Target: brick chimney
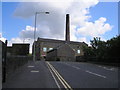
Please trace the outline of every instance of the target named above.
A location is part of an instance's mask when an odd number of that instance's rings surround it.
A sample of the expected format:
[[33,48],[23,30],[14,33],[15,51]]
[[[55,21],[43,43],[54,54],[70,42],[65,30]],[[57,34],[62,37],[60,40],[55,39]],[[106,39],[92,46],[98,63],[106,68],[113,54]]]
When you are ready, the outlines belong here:
[[65,38],[66,36],[66,41],[70,41],[70,25],[69,18],[69,14],[66,14],[66,34]]

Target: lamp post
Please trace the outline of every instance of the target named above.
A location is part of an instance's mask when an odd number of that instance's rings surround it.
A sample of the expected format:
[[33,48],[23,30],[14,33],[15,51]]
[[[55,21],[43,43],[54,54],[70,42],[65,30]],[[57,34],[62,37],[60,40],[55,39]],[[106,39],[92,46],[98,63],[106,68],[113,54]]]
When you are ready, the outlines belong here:
[[36,12],[35,15],[35,21],[34,34],[34,44],[33,42],[34,48],[33,56],[33,60],[34,62],[36,58],[35,53],[36,55],[35,50],[35,45],[36,33],[36,25],[37,21],[36,23],[37,18],[37,14],[45,13],[43,14],[49,14],[49,12]]

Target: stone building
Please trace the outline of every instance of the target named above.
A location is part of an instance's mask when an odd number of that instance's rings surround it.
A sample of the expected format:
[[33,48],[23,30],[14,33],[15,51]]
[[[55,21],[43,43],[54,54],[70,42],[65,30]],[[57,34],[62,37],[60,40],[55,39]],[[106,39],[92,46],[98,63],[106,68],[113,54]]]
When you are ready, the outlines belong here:
[[33,47],[35,43],[35,56],[36,60],[39,60],[45,58],[48,60],[48,59],[59,60],[66,61],[64,60],[75,61],[75,57],[78,56],[83,56],[84,54],[83,50],[82,49],[83,46],[88,44],[84,43],[85,42],[78,42],[70,41],[70,37],[69,24],[69,14],[67,14],[66,17],[66,36],[65,40],[60,40],[50,39],[38,38],[37,41],[34,42]]
[[28,43],[24,44],[26,43],[22,44],[24,43],[16,43],[12,44],[12,46],[8,46],[7,49],[7,55],[28,55],[29,53],[29,48],[30,44],[26,44]]
[[[36,53],[35,51],[36,59],[38,60],[42,59],[42,58],[47,56],[47,52],[49,52],[51,50],[55,49],[55,48],[65,44],[66,42],[67,41],[60,40],[48,39],[38,38],[38,39],[35,44],[37,45],[35,45],[35,49]],[[69,44],[70,47],[74,50],[75,54],[75,56],[83,56],[84,54],[83,49],[82,51],[82,46],[87,44],[83,42],[79,42],[69,41],[66,43]],[[64,49],[63,51],[65,51]]]
[[68,43],[64,43],[66,44],[63,44],[57,47],[52,50],[48,51],[47,54],[46,60],[53,61],[51,60],[56,61],[67,61],[65,60],[70,61],[75,61],[75,51],[74,51],[72,47],[71,49],[71,47]]

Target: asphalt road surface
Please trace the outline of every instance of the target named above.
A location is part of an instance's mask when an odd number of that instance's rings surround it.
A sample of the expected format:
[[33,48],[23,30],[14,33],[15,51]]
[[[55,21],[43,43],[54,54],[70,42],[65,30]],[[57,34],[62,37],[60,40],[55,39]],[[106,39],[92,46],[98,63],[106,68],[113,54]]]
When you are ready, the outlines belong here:
[[107,66],[103,66],[94,64],[79,62],[63,62],[47,61],[41,60],[43,61],[30,62],[23,66],[13,73],[9,77],[6,82],[6,83],[3,84],[3,88],[59,88],[57,89],[63,88],[71,90],[74,88],[118,88],[118,68],[114,67]]

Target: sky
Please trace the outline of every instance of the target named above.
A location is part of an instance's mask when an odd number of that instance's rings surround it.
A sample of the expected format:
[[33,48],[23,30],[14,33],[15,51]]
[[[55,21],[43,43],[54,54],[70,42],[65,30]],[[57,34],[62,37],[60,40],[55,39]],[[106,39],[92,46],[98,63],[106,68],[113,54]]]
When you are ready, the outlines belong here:
[[45,38],[57,39],[61,40],[65,40],[65,16],[68,12],[70,15],[70,39],[71,41],[84,42],[88,43],[86,44],[90,44],[90,40],[94,37],[101,37],[101,39],[106,41],[107,40],[118,35],[118,2],[100,2],[97,0],[85,0],[77,1],[69,0],[69,2],[65,2],[65,1],[60,2],[57,0],[53,2],[43,2],[45,1],[37,2],[4,2],[0,3],[2,7],[1,6],[0,11],[2,8],[2,23],[1,28],[2,26],[2,31],[0,31],[0,40],[4,40],[7,39],[8,41],[8,45],[12,46],[12,43],[24,43],[30,43],[32,47],[32,45],[34,37],[33,38],[34,32],[34,24],[35,20],[34,18],[35,12],[42,12],[49,11],[50,13],[49,15],[45,15],[44,13],[37,14],[37,26],[36,37]]

